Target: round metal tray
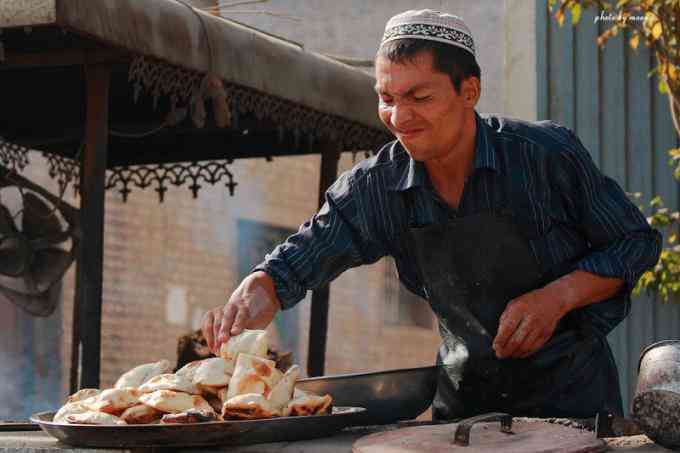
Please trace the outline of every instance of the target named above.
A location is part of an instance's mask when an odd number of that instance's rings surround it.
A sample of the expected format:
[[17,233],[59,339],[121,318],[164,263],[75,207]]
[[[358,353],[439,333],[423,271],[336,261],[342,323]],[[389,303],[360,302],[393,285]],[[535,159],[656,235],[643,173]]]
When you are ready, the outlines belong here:
[[101,425],[65,424],[52,422],[55,412],[43,412],[32,415],[31,420],[39,425],[43,430],[63,443],[74,446],[120,448],[164,446],[168,447],[218,445],[236,445],[309,439],[327,436],[337,432],[353,424],[354,419],[362,414],[366,409],[355,407],[334,407],[331,415],[282,417],[269,419],[228,421],[187,424]]

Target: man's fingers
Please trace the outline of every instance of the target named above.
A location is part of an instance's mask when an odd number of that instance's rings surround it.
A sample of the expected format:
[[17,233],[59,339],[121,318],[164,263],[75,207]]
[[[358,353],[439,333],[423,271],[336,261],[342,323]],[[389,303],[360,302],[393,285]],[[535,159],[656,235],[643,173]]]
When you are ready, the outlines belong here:
[[230,331],[232,326],[237,308],[235,304],[227,304],[221,312],[222,314],[222,322],[217,340],[217,349],[230,338]]
[[215,340],[213,329],[214,315],[212,310],[205,313],[203,318],[202,325],[202,332],[207,342],[208,347],[212,352],[214,345],[214,338]]
[[503,357],[516,357],[519,352],[522,345],[527,336],[529,336],[530,332],[528,325],[529,324],[528,319],[525,317],[521,319],[519,324],[513,334],[506,343],[503,353]]
[[515,352],[514,357],[519,358],[524,358],[530,355],[535,352],[537,343],[539,339],[543,336],[541,331],[537,331],[529,331],[520,345]]
[[240,334],[245,327],[250,315],[249,309],[245,306],[241,306],[238,310],[233,324],[231,327],[230,334],[232,335],[236,335]]
[[219,334],[223,320],[222,314],[220,309],[214,309],[213,312],[213,346],[211,350],[214,354],[219,347]]
[[507,344],[510,340],[521,323],[522,318],[518,315],[516,315],[510,311],[507,311],[501,316],[498,331],[493,343],[493,347],[498,356],[501,357],[501,353],[507,348]]

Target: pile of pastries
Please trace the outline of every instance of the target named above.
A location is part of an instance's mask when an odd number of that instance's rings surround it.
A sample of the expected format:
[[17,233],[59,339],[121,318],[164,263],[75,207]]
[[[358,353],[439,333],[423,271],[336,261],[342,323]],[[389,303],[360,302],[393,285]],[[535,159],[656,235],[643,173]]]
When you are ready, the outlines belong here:
[[294,388],[301,370],[295,364],[284,373],[277,369],[274,361],[267,359],[268,342],[265,330],[245,330],[221,346],[220,356],[191,362],[172,374],[172,365],[166,360],[140,365],[122,375],[111,390],[83,389],[70,396],[53,418],[55,423],[108,425],[161,423],[170,424],[230,420],[247,420],[286,416],[322,415],[330,413],[332,400],[331,395],[319,396]]

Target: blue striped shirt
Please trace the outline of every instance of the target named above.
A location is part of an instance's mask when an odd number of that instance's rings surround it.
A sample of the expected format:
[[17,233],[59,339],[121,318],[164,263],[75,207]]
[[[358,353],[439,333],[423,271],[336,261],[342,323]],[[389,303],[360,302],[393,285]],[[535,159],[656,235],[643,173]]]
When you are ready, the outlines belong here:
[[477,115],[476,147],[473,172],[466,182],[458,208],[454,210],[437,195],[422,163],[413,161],[398,141],[388,143],[373,157],[362,161],[339,177],[326,193],[324,205],[316,215],[302,225],[297,233],[275,248],[256,269],[265,271],[273,278],[278,296],[284,308],[289,308],[305,297],[307,290],[316,288],[332,280],[348,268],[373,263],[385,256],[392,256],[396,263],[400,281],[412,292],[426,298],[414,261],[409,255],[404,237],[410,227],[447,222],[450,218],[510,206],[542,269],[555,269],[570,263],[571,270],[578,269],[603,276],[623,278],[624,289],[612,299],[583,308],[596,328],[605,334],[626,316],[629,310],[630,292],[643,272],[656,264],[661,250],[661,235],[649,226],[641,212],[628,198],[616,182],[599,171],[579,139],[568,129],[549,121],[529,122]]

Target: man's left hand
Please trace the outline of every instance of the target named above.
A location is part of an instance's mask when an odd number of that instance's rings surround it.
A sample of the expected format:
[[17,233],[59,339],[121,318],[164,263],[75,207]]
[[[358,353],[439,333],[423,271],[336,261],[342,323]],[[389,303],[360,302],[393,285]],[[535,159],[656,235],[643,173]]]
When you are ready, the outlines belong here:
[[552,336],[559,321],[566,313],[564,306],[558,295],[551,291],[542,288],[525,294],[511,301],[505,309],[500,319],[498,332],[493,343],[494,350],[498,358],[525,358],[540,349]]

